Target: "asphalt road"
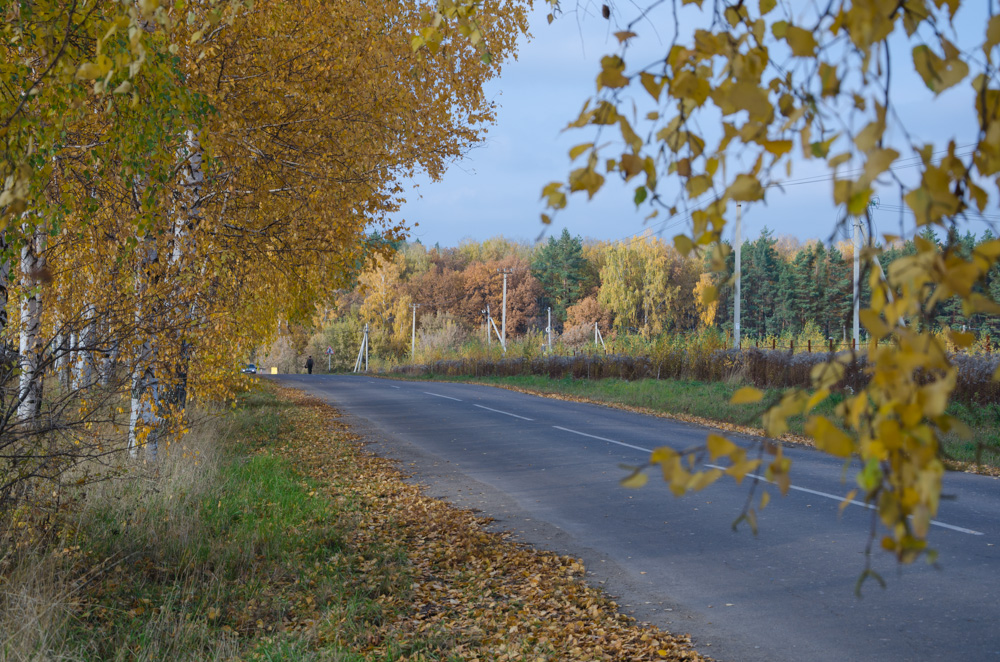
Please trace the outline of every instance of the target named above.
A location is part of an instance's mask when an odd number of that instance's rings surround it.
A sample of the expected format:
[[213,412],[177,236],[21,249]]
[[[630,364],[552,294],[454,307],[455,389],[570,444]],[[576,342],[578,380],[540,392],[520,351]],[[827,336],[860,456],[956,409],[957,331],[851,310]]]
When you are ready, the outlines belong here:
[[705,428],[598,406],[560,401],[475,385],[396,381],[360,376],[287,375],[269,378],[318,396],[344,412],[375,445],[376,452],[399,460],[430,493],[497,519],[496,526],[517,533],[526,543],[583,558],[591,581],[614,595],[627,613],[675,632],[690,632],[699,651],[716,659],[736,662],[1000,660],[1000,482],[993,478],[961,474],[947,474],[943,487],[954,499],[943,501],[930,540],[939,553],[937,568],[920,561],[904,568],[876,548],[873,567],[889,582],[886,591],[869,581],[860,600],[852,590],[864,566],[864,551],[873,511],[850,505],[838,517],[839,497],[851,488],[853,469],[844,474],[842,464],[808,448],[789,448],[794,486],[786,498],[775,497],[759,517],[760,534],[754,537],[745,526],[735,533],[730,529],[747,496],[747,487],[725,478],[702,492],[676,499],[655,476],[640,491],[622,488],[620,463],[641,464],[655,446],[667,445],[679,449],[705,441]]

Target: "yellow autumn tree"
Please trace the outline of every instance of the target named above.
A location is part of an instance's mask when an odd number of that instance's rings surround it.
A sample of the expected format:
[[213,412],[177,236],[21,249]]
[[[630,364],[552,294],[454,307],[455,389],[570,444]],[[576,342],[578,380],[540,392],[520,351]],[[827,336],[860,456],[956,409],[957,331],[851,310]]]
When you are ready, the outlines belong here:
[[694,299],[697,305],[699,320],[703,327],[710,327],[714,324],[716,313],[718,306],[718,300],[711,297],[707,297],[708,288],[713,287],[714,280],[711,274],[706,272],[701,274],[693,290]]
[[696,272],[694,262],[678,254],[675,249],[656,237],[646,236],[639,239],[612,245],[606,251],[600,274],[601,284],[598,299],[605,308],[614,314],[616,327],[622,330],[633,328],[648,336],[670,331],[685,330],[694,326],[695,304],[692,293]]
[[[402,180],[420,169],[438,177],[447,163],[480,141],[495,112],[481,86],[499,71],[526,27],[523,9],[484,4],[484,15],[502,36],[487,57],[466,39],[439,39],[433,58],[415,55],[410,40],[428,6],[412,2],[349,3],[217,0],[195,3],[41,1],[4,6],[0,32],[0,69],[8,91],[0,96],[0,340],[5,364],[20,363],[5,394],[0,454],[16,463],[24,454],[12,440],[30,440],[42,420],[71,421],[85,431],[95,411],[112,412],[109,423],[129,430],[129,445],[135,453],[181,416],[189,392],[205,399],[226,397],[238,386],[236,366],[277,332],[278,323],[304,318],[331,289],[346,284],[403,234],[402,222],[394,216],[401,202]],[[60,457],[80,456],[55,445],[32,466],[21,461],[23,475],[61,475]],[[3,464],[4,486],[18,481]]]
[[359,285],[364,297],[360,310],[361,318],[369,327],[372,350],[384,356],[402,353],[408,345],[411,329],[410,305],[413,301],[406,290],[402,276],[405,268],[405,259],[401,252],[388,258],[381,256],[377,257],[371,268],[363,272],[359,278]]

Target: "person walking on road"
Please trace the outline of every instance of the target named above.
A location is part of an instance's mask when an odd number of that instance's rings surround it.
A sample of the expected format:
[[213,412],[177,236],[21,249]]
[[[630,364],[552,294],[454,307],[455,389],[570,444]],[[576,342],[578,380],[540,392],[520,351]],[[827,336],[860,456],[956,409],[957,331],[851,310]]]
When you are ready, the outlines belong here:
[[309,355],[306,362],[305,366],[307,370],[308,374],[312,374],[313,365],[314,365],[313,359],[311,355]]

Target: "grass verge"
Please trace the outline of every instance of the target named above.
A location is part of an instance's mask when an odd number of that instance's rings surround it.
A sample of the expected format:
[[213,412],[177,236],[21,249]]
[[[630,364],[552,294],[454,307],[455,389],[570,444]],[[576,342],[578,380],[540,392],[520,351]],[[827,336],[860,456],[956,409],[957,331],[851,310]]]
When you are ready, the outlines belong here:
[[331,409],[290,392],[263,392],[242,397],[237,408],[163,451],[156,467],[133,467],[128,477],[81,489],[60,525],[43,539],[14,541],[0,568],[0,659],[7,660],[333,660],[352,662],[407,660],[701,660],[687,639],[638,625],[619,613],[612,600],[584,584],[582,565],[576,560],[523,547],[485,528],[486,521],[423,495],[386,461],[368,454]]
[[[594,380],[568,378],[554,379],[543,376],[529,375],[502,377],[403,377],[409,379],[479,383],[542,395],[595,403],[654,414],[751,435],[764,435],[761,414],[766,407],[756,404],[731,404],[731,397],[743,384],[686,380],[652,379],[629,381],[613,378]],[[970,441],[953,434],[943,435],[944,451],[957,468],[994,474],[1000,470],[1000,404],[968,406],[961,403],[950,403],[948,412],[966,423],[974,433]],[[804,431],[804,416],[789,418],[790,441],[809,443]],[[813,412],[829,416],[843,398],[841,394],[834,394],[816,408]],[[778,389],[765,390],[764,403],[777,402],[783,392]]]

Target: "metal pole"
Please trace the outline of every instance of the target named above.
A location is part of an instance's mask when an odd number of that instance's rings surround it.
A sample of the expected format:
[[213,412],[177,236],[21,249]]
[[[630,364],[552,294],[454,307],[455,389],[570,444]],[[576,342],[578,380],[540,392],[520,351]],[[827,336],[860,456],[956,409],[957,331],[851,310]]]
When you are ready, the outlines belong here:
[[367,324],[366,326],[363,335],[362,341],[359,348],[359,352],[354,366],[353,372],[356,373],[360,371],[362,362],[362,358],[364,354],[367,334]]
[[491,345],[491,341],[490,326],[492,321],[489,304],[487,303],[486,313],[487,323],[487,343],[489,347]]
[[853,248],[854,252],[853,261],[853,337],[855,348],[859,345],[860,340],[859,335],[860,288],[860,276],[861,226],[859,217],[855,217],[853,228]]
[[364,344],[365,372],[368,372],[369,358],[369,326],[368,324],[365,325],[364,340],[363,342]]
[[[493,330],[496,334],[499,340],[500,336],[500,332],[491,318],[491,320]],[[506,349],[504,345],[502,343],[502,349],[505,355]]]
[[735,259],[735,273],[734,316],[734,348],[740,349],[741,335],[741,250],[742,246],[741,229],[741,203],[737,203],[736,223],[734,229]]

